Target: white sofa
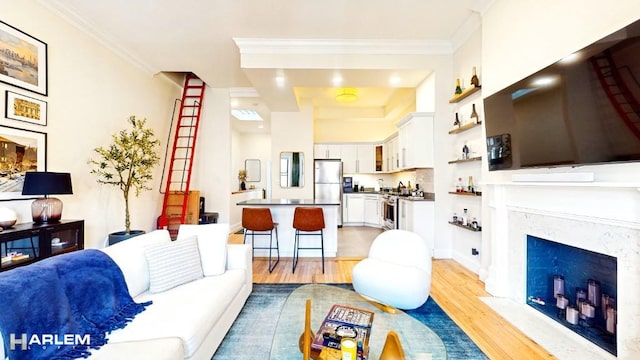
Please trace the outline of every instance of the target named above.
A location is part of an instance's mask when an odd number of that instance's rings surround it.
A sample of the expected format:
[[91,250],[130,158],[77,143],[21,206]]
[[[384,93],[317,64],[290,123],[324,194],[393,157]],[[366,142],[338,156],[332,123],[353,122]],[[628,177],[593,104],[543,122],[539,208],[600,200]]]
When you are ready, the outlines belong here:
[[[164,243],[171,244],[169,233],[165,230],[158,230],[115,244],[102,250],[116,262],[123,272],[130,294],[136,302],[154,301],[124,328],[116,330],[108,335],[109,342],[97,350],[93,350],[90,359],[210,359],[240,312],[252,290],[252,261],[251,246],[227,244],[229,224],[209,224],[204,225],[190,225],[181,227],[177,242],[188,235],[196,235],[204,277],[161,292],[153,293],[149,291],[150,275],[145,252],[146,247]],[[218,275],[206,275],[215,271],[219,267],[223,272]],[[4,358],[0,342],[0,360]]]

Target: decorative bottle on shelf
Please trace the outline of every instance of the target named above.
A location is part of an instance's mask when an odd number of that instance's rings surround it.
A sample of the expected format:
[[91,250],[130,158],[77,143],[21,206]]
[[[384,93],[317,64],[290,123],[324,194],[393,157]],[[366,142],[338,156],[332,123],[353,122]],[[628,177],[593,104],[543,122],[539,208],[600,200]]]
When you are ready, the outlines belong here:
[[452,220],[453,223],[458,223],[458,217],[456,213],[454,212]]
[[455,120],[453,124],[454,128],[459,128],[461,125],[459,118],[459,117],[458,113],[455,113]]
[[465,209],[463,209],[463,213],[461,217],[461,225],[466,226],[468,226],[468,211],[465,207]]
[[462,93],[462,89],[460,84],[460,80],[458,77],[456,80],[455,95],[458,95]]
[[457,182],[456,185],[456,192],[463,192],[464,190],[464,189],[461,177],[459,177]]
[[470,117],[474,124],[478,124],[479,122],[479,118],[477,113],[476,110],[475,104],[472,104],[472,111]]
[[480,86],[479,79],[476,72],[476,67],[474,66],[472,70],[471,85],[475,86],[473,87],[478,87]]
[[462,149],[462,159],[468,159],[469,157],[469,149],[466,143],[466,141]]
[[475,189],[473,184],[473,180],[472,176],[469,176],[468,181],[468,192],[473,193],[475,193]]
[[478,230],[478,226],[479,227],[477,219],[475,217],[472,219],[471,226],[474,230]]

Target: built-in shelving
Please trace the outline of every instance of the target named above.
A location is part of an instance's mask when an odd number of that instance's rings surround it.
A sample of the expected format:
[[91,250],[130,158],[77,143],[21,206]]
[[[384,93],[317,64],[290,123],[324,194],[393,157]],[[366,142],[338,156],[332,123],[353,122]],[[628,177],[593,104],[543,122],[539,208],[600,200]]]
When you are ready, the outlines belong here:
[[476,193],[472,192],[465,191],[463,192],[454,192],[450,191],[449,194],[464,196],[476,196],[480,197],[481,195],[481,193],[475,192]]
[[455,134],[468,130],[477,126],[479,126],[483,123],[481,122],[477,122],[479,123],[468,123],[457,128],[453,129],[448,132],[450,134]]
[[458,223],[449,221],[448,223],[455,226],[462,228],[469,231],[475,232],[479,232],[482,230],[480,229],[476,229],[470,226],[466,226]]
[[453,160],[448,162],[449,164],[460,163],[471,162],[475,161],[479,161],[483,158],[481,157],[475,157],[466,159],[461,159]]
[[456,95],[448,101],[450,102],[448,103],[456,103],[473,94],[481,90],[481,86],[473,86],[475,87],[470,87],[466,89],[460,94]]

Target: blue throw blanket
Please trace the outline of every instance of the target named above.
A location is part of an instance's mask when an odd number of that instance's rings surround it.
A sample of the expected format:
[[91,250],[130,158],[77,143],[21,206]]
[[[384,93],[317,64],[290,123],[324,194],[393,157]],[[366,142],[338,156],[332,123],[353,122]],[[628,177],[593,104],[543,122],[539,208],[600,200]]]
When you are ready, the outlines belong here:
[[96,349],[106,343],[106,334],[113,330],[125,327],[137,314],[143,311],[151,302],[139,304],[134,302],[129,293],[121,270],[109,256],[98,250],[88,249],[48,258],[33,264],[0,273],[0,330],[3,336],[5,351],[11,359],[69,359],[89,356],[88,348]]

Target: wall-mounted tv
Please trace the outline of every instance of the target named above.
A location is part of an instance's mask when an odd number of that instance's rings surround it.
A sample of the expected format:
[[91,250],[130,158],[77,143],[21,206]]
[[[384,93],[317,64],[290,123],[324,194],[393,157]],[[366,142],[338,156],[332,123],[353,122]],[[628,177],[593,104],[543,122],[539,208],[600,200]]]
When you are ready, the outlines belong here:
[[640,20],[539,71],[484,99],[484,104],[489,170],[515,169],[537,167],[570,166],[589,164],[631,161],[640,161]]

